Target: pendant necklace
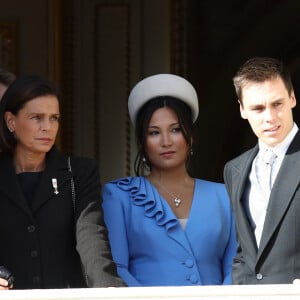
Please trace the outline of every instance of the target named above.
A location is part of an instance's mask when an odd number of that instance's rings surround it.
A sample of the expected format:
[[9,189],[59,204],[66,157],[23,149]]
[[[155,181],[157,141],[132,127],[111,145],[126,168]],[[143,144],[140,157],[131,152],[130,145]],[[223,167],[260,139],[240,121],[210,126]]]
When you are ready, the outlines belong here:
[[160,183],[159,181],[155,180],[155,184],[156,182],[170,197],[172,197],[174,203],[176,207],[179,207],[182,201],[181,202],[180,196],[182,193],[184,189],[185,185],[186,182],[187,184],[187,180],[188,178],[186,177],[183,184],[181,189],[177,195],[174,194],[168,190],[161,184]]

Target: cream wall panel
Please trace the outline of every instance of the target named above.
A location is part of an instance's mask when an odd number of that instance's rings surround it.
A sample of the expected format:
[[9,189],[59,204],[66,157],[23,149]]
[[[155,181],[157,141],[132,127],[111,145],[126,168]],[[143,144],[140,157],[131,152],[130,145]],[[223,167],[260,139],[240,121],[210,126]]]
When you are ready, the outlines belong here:
[[75,60],[74,89],[74,101],[73,105],[74,117],[74,153],[81,155],[94,157],[99,161],[102,184],[112,179],[133,174],[133,163],[136,151],[132,127],[127,116],[127,100],[128,94],[133,85],[142,78],[151,74],[170,71],[170,0],[125,0],[121,1],[113,0],[108,1],[100,0],[74,0],[74,49]]
[[53,19],[52,2],[51,0],[28,0],[24,1],[16,0],[11,0],[7,1],[1,0],[0,11],[0,21],[8,21],[16,23],[17,38],[16,45],[16,70],[14,70],[17,74],[32,73],[41,74],[45,76],[54,77],[53,63],[54,59],[52,23]]
[[127,155],[130,148],[127,141],[130,136],[129,125],[127,114],[127,100],[128,88],[130,83],[129,72],[129,36],[130,32],[129,15],[130,5],[99,5],[96,12],[97,16],[96,21],[97,26],[96,53],[96,91],[97,89],[96,115],[95,119],[97,124],[96,133],[96,145],[97,157],[101,163],[102,175],[102,180],[105,182],[114,178],[119,175],[125,175],[128,161]]

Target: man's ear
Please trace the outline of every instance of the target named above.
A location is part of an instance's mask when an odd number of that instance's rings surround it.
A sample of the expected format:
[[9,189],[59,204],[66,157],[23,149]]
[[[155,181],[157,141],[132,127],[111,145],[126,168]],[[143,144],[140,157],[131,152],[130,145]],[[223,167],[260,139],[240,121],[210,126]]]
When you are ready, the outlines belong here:
[[242,102],[239,100],[238,101],[240,109],[240,114],[243,119],[247,119],[247,117],[244,110]]
[[290,98],[291,100],[291,105],[293,109],[295,107],[297,103],[294,91],[292,91],[291,94]]

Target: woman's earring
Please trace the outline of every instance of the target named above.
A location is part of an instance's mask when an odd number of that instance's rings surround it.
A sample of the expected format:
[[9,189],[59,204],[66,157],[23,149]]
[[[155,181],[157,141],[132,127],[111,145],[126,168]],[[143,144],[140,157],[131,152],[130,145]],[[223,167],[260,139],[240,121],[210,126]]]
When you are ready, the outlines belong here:
[[190,149],[190,154],[192,157],[194,153],[193,152],[192,146]]
[[142,163],[143,162],[145,169],[149,172],[150,171],[150,167],[148,163],[147,164],[147,160],[144,156],[142,159]]
[[11,128],[8,128],[11,133],[13,133],[15,131]]

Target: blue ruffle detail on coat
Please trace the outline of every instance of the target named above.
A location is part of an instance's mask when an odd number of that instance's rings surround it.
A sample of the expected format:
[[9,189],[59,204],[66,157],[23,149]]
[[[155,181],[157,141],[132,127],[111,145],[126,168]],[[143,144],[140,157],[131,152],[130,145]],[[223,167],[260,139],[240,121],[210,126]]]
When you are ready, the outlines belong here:
[[126,177],[128,178],[119,179],[112,182],[115,184],[117,184],[118,188],[129,193],[134,204],[138,206],[144,206],[144,215],[149,218],[154,218],[158,226],[164,226],[169,233],[175,226],[179,224],[176,218],[171,209],[165,201],[160,195],[157,190],[148,180],[143,177]]

